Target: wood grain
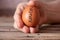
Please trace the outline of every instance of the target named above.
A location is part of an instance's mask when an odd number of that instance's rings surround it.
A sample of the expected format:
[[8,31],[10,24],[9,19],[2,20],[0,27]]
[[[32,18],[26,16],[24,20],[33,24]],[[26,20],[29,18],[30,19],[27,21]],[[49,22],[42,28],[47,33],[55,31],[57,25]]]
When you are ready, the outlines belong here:
[[34,33],[32,34],[28,33],[24,33],[18,30],[13,27],[13,18],[8,18],[0,17],[0,40],[60,40],[60,25],[46,25],[39,28],[39,33]]

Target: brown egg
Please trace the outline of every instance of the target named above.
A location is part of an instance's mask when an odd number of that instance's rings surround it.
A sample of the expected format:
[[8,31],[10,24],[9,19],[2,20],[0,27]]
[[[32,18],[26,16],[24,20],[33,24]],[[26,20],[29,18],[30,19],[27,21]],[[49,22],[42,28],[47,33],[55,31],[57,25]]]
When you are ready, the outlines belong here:
[[31,26],[32,27],[33,26],[34,27],[38,25],[39,24],[40,16],[39,9],[37,7],[33,6],[29,6],[25,7],[24,11],[23,9],[22,19],[25,25],[26,25],[30,27]]

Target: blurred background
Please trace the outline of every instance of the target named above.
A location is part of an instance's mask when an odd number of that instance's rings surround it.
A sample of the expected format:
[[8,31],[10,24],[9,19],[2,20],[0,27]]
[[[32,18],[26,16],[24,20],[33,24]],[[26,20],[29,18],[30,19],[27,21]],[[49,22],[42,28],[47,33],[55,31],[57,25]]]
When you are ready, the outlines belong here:
[[[14,13],[17,5],[20,3],[30,1],[28,0],[0,0],[0,16],[9,16],[7,17],[11,16],[9,17],[13,16]],[[52,1],[53,2],[55,0],[40,0],[40,1],[48,3]]]
[[22,2],[27,2],[29,0],[0,0],[0,16],[13,16],[14,13],[17,5]]
[[13,16],[16,9],[16,6],[20,3],[29,1],[27,0],[0,0],[0,27],[4,26],[2,27],[9,26],[7,27],[12,26],[13,26]]

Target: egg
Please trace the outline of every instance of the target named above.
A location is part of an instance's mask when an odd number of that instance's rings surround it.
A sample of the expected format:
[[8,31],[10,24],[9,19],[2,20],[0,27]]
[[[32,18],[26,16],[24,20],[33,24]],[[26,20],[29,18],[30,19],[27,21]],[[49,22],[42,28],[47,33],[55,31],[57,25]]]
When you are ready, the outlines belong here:
[[22,15],[22,19],[25,25],[27,25],[29,27],[34,27],[38,25],[40,20],[40,16],[39,9],[37,7],[33,6],[26,6],[24,10],[23,11]]

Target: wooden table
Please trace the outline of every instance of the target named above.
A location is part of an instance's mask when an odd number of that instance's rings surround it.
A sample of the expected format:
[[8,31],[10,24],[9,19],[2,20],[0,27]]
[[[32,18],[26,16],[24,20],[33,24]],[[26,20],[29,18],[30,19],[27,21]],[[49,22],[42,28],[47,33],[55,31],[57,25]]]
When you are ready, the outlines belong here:
[[39,33],[35,33],[31,34],[24,33],[18,30],[13,27],[13,18],[10,18],[6,17],[8,18],[4,17],[0,17],[0,40],[60,40],[60,25],[49,25],[43,26],[38,29],[40,29]]

